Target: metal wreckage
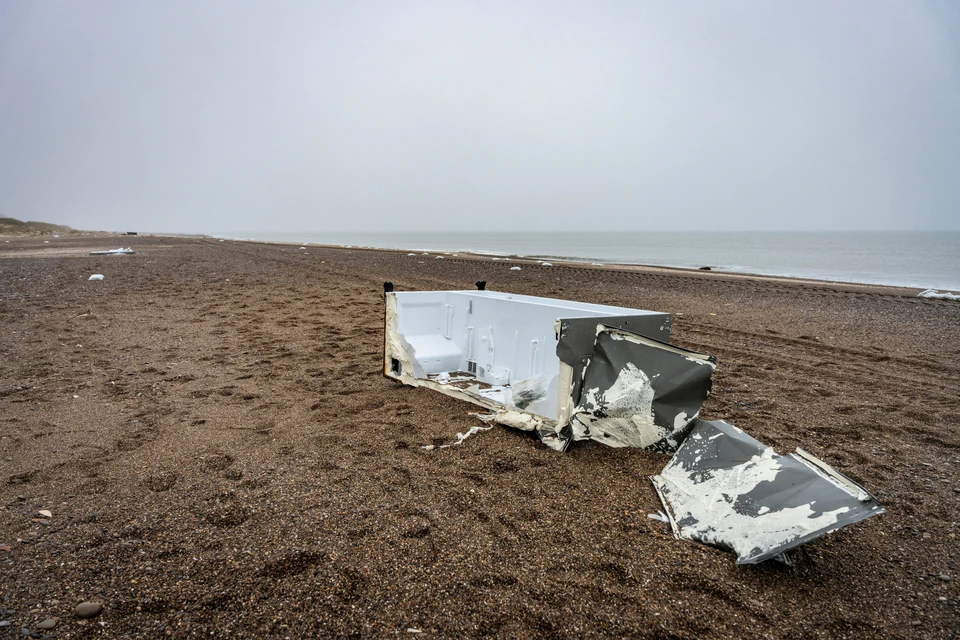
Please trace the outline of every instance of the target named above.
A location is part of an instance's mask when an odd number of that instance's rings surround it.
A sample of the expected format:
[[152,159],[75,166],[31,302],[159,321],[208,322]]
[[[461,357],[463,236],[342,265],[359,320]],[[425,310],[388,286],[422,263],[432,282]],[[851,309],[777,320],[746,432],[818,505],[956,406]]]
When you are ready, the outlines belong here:
[[716,358],[669,344],[671,316],[665,313],[490,291],[479,281],[476,290],[396,292],[391,283],[384,283],[385,305],[384,374],[405,384],[428,388],[488,409],[481,420],[535,433],[546,446],[563,452],[575,441],[592,440],[613,447],[639,447],[673,456],[660,475],[651,478],[675,536],[737,553],[737,564],[753,564],[774,558],[789,563],[787,551],[832,531],[885,512],[879,502],[862,487],[802,449],[783,457],[728,422],[699,420],[700,407],[710,393]]

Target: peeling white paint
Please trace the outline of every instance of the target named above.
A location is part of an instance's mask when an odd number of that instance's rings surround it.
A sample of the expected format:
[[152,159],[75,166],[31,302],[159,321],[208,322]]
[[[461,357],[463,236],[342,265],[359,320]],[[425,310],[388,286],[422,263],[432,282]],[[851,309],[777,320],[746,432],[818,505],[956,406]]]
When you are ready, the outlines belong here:
[[[710,481],[704,481],[701,472],[688,473],[680,465],[670,466],[654,481],[670,496],[682,496],[682,500],[672,499],[667,508],[673,507],[673,518],[678,524],[677,534],[682,538],[694,539],[709,544],[731,547],[738,556],[747,556],[759,550],[772,549],[819,529],[836,524],[839,515],[849,511],[849,506],[818,514],[809,504],[773,511],[766,507],[759,509],[756,516],[746,515],[735,510],[733,506],[739,496],[750,493],[761,483],[774,481],[782,468],[772,448],[768,448],[744,464],[728,468],[710,469]],[[692,523],[684,525],[685,519]]]
[[[581,403],[574,412],[575,434],[593,439],[615,447],[644,447],[656,443],[668,435],[665,430],[655,424],[653,410],[654,390],[646,373],[629,362],[621,371],[613,385],[603,393],[596,387],[583,392]],[[599,409],[604,417],[597,417],[593,414]]]

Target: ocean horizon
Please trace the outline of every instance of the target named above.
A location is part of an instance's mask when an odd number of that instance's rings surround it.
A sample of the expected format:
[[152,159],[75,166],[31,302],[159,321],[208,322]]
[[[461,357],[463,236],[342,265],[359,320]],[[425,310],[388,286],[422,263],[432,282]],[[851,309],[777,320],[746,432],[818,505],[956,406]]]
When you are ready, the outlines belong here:
[[960,232],[590,232],[586,233],[554,232],[475,233],[465,232],[426,233],[342,232],[270,232],[232,231],[212,234],[216,237],[274,242],[310,243],[341,246],[439,252],[469,252],[615,264],[631,264],[696,269],[707,266],[716,271],[907,287],[960,290]]

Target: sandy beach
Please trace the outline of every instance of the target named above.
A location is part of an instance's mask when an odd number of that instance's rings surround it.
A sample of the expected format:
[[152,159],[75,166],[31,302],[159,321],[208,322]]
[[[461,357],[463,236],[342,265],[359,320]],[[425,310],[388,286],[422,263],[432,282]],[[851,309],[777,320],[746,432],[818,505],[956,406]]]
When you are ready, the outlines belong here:
[[[62,638],[249,637],[388,637],[952,638],[960,634],[960,302],[917,298],[914,290],[651,268],[617,268],[470,257],[167,237],[163,236],[0,237],[0,573],[1,637],[20,637],[21,629]],[[534,437],[498,426],[458,446],[425,452],[420,445],[448,443],[475,424],[474,407],[434,392],[399,385],[382,376],[383,281],[402,289],[471,289],[481,279],[492,289],[673,313],[673,343],[717,356],[719,365],[702,417],[730,421],[783,454],[801,446],[866,487],[885,505],[887,513],[813,542],[793,553],[793,569],[773,562],[738,568],[732,554],[674,538],[666,524],[646,517],[662,507],[648,478],[668,463],[665,455],[584,443],[563,454],[539,447]],[[73,611],[84,600],[103,604],[100,616],[80,620]],[[137,251],[130,256],[89,256],[89,251],[122,246]]]

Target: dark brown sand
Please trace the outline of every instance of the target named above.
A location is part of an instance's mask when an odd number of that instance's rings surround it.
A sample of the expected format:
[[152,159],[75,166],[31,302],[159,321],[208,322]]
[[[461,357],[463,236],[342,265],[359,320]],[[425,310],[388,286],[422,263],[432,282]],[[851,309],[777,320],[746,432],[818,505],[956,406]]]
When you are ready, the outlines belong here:
[[[448,257],[140,236],[0,240],[0,538],[0,600],[5,638],[53,617],[59,637],[422,637],[548,637],[955,637],[960,629],[960,440],[956,425],[960,384],[960,303],[915,298],[915,291],[663,270],[620,270],[522,263]],[[795,569],[772,563],[737,568],[733,555],[673,538],[665,524],[646,518],[661,507],[648,478],[667,463],[667,456],[586,444],[563,454],[539,448],[530,436],[498,427],[445,450],[422,451],[418,445],[447,442],[476,423],[468,414],[476,408],[430,391],[399,386],[381,375],[383,280],[403,290],[466,288],[483,279],[494,289],[672,312],[675,344],[717,355],[720,363],[703,417],[727,419],[783,453],[801,445],[876,493],[889,513],[811,543],[794,554]],[[104,603],[103,615],[85,622],[72,613],[84,599]],[[89,249],[134,247],[135,256],[90,257]]]

